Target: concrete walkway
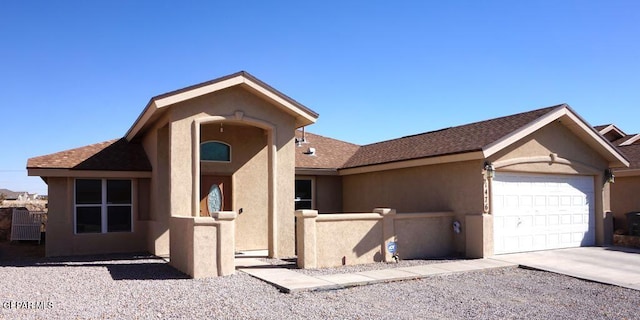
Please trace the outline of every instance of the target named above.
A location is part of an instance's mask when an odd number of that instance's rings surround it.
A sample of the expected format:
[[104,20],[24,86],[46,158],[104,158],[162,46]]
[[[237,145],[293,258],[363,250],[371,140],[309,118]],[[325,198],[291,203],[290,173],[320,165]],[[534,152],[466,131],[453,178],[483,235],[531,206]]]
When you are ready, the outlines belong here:
[[640,290],[640,250],[636,249],[617,247],[582,247],[580,248],[573,248],[512,254],[498,255],[491,258],[526,267],[567,275],[573,277],[632,289]]
[[341,289],[356,286],[385,282],[424,278],[429,276],[504,267],[518,266],[514,263],[491,259],[462,260],[458,261],[415,266],[384,269],[345,274],[340,274],[309,276],[282,266],[273,266],[254,258],[236,258],[236,269],[276,286],[283,292],[287,293],[307,291]]

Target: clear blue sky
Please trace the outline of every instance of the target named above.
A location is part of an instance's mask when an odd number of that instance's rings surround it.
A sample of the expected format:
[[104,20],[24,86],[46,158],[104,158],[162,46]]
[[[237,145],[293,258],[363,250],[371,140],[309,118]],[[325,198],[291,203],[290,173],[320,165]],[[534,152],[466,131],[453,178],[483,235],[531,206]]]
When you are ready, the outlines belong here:
[[0,188],[47,194],[46,185],[37,177],[26,178],[26,159],[123,136],[152,96],[241,70],[245,70],[321,114],[318,123],[308,128],[310,132],[363,144],[511,114],[567,102],[592,125],[614,123],[628,133],[640,132],[640,1],[234,1],[29,1],[7,0],[0,3],[0,104],[2,145],[0,155]]

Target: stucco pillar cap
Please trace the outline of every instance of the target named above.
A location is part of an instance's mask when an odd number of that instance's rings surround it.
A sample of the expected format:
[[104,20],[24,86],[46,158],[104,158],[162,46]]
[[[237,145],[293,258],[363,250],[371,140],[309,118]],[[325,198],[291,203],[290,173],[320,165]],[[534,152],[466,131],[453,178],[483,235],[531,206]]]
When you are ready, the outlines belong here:
[[396,210],[395,209],[387,208],[376,208],[372,211],[375,213],[377,213],[384,216],[385,215],[389,215],[396,214]]
[[214,219],[219,220],[228,221],[236,219],[238,214],[234,211],[217,211],[219,212],[215,212],[211,213],[211,215]]
[[314,218],[318,216],[318,211],[316,210],[299,210],[295,211],[295,217],[306,218]]

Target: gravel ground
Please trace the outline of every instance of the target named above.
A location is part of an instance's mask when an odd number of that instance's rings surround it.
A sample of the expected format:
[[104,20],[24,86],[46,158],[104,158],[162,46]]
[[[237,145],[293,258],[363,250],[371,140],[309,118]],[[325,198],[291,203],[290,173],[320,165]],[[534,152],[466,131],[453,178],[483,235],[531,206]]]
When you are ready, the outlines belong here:
[[[363,286],[340,290],[286,294],[263,282],[242,273],[226,277],[194,280],[189,279],[166,264],[164,260],[145,255],[131,256],[109,255],[62,260],[44,259],[0,262],[0,318],[48,318],[78,319],[83,318],[126,319],[130,318],[187,319],[210,318],[223,319],[487,319],[634,319],[640,314],[640,291],[584,281],[550,273],[516,268],[505,268],[430,277],[425,279]],[[361,269],[380,268],[381,264],[357,268]],[[352,273],[355,267],[349,267],[341,270]],[[327,269],[317,272],[336,272]]]
[[296,261],[295,258],[274,259],[266,258],[259,258],[263,261],[272,265],[279,265],[291,269],[296,269],[296,271],[310,276],[325,275],[344,273],[352,273],[375,270],[388,269],[421,265],[442,263],[460,260],[460,258],[455,258],[424,260],[401,260],[397,262],[381,263],[375,263],[360,265],[355,265],[326,268],[312,269],[297,269],[296,265]]

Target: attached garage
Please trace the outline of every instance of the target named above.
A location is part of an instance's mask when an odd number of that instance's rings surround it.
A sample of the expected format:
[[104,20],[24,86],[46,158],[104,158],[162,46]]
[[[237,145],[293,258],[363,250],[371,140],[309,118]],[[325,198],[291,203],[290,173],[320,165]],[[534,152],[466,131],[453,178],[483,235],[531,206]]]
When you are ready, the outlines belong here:
[[494,253],[499,254],[595,245],[594,176],[525,174],[521,173],[497,173],[491,184],[494,221]]

